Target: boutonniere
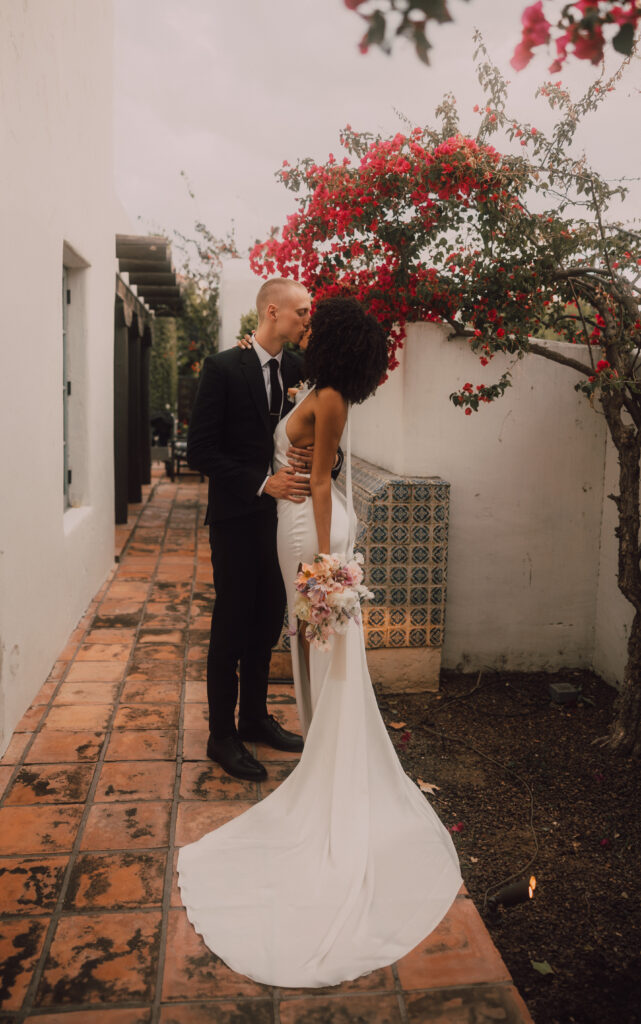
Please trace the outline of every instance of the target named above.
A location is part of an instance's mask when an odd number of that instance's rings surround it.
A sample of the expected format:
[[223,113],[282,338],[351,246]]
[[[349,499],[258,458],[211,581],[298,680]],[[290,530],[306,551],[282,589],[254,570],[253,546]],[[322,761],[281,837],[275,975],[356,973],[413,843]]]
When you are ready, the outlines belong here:
[[302,380],[297,383],[298,384],[287,389],[287,397],[291,402],[295,402],[296,397],[299,392],[300,391],[307,386],[307,382]]

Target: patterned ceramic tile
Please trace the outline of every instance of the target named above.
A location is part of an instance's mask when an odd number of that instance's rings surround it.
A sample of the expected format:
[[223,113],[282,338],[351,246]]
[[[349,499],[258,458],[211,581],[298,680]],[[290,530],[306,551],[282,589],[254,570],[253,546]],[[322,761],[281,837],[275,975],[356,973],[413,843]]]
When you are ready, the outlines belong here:
[[407,635],[405,630],[393,629],[389,632],[388,646],[395,648],[407,646]]
[[379,525],[373,525],[369,532],[369,540],[377,544],[385,544],[388,540],[388,531],[387,526]]
[[402,545],[407,545],[410,536],[408,527],[400,524],[396,524],[392,526],[391,534],[391,538],[394,544]]
[[409,485],[404,483],[393,483],[391,487],[392,499],[400,502],[409,501],[411,497],[411,489]]
[[[354,504],[358,522],[356,549],[361,551],[365,560],[366,581],[374,596],[365,608],[363,617],[367,648],[442,646],[446,593],[447,540],[450,484],[438,477],[400,477],[358,458],[353,458],[353,482]],[[289,639],[284,628],[277,650],[288,650]],[[341,474],[338,484],[345,491],[345,474]]]
[[407,567],[403,565],[404,566],[394,566],[391,570],[390,575],[390,579],[393,584],[402,585],[407,582],[407,576],[408,572]]
[[400,503],[397,505],[393,505],[391,518],[393,523],[407,523],[410,519],[410,508],[408,504]]

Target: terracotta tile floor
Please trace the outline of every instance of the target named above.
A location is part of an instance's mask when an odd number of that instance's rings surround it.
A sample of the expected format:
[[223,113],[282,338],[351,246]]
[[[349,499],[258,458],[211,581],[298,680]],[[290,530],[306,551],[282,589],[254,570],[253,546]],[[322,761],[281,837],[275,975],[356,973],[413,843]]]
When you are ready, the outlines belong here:
[[[116,528],[116,551],[120,561],[78,625],[16,731],[0,767],[0,1024],[26,1021],[32,1024],[384,1024],[528,1024],[530,1017],[470,898],[463,891],[438,929],[398,964],[334,988],[313,991],[271,989],[236,974],[210,953],[188,923],[175,882],[177,848],[240,813],[284,780],[298,759],[258,746],[253,751],[268,764],[269,780],[261,786],[232,779],[204,756],[207,736],[205,665],[212,594],[207,530],[201,527],[206,490],[197,477],[185,476],[173,485],[157,474],[141,505],[130,508],[130,525]],[[297,725],[291,683],[275,682],[270,687],[271,708],[284,724]]]

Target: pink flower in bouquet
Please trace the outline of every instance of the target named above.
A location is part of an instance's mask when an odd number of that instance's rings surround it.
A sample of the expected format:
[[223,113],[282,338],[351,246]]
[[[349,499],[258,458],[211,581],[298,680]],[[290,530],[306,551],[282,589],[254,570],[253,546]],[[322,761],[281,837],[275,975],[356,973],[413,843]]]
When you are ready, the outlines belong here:
[[346,631],[352,619],[360,623],[360,611],[361,601],[373,596],[362,583],[363,575],[361,567],[362,557],[359,553],[352,561],[344,564],[337,555],[316,555],[312,565],[302,564],[295,581],[295,586],[298,593],[293,612],[299,620],[307,623],[305,638],[320,650],[330,650],[330,636]]

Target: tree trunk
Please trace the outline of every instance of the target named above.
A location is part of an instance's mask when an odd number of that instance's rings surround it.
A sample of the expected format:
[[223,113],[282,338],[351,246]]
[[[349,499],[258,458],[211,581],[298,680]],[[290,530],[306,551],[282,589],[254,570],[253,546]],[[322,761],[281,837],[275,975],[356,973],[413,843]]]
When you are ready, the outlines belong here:
[[638,430],[622,423],[623,402],[620,394],[602,395],[601,401],[613,441],[618,451],[619,471],[619,495],[610,495],[617,507],[620,518],[615,532],[619,540],[618,562],[618,587],[635,609],[627,650],[627,663],[615,707],[615,714],[607,745],[614,751],[641,759],[641,576],[639,539],[640,517],[640,470],[641,438]]
[[641,758],[641,614],[636,612],[633,621],[628,646],[628,658],[623,680],[615,706],[615,714],[611,727],[608,745],[613,751],[636,758]]

